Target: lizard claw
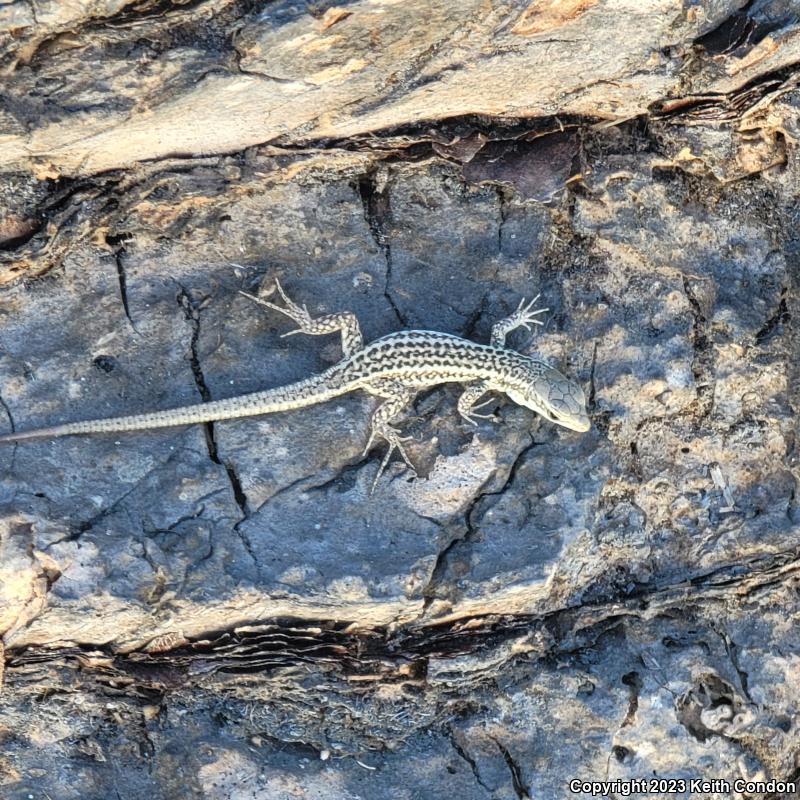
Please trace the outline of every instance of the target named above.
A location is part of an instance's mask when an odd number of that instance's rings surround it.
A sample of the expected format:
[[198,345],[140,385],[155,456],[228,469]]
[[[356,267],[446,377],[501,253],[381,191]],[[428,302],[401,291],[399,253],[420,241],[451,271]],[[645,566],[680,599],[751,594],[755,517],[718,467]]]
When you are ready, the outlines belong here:
[[377,435],[382,436],[387,442],[389,446],[382,460],[371,486],[370,495],[374,493],[375,489],[380,478],[386,469],[392,455],[396,449],[409,469],[416,475],[417,471],[407,454],[403,446],[402,442],[412,441],[414,437],[410,436],[401,436],[392,428],[388,426],[381,430],[373,429],[364,452],[366,456]]
[[366,457],[376,437],[376,431],[373,429],[371,432],[370,436],[362,454],[362,458]]
[[239,290],[240,294],[262,305],[285,315],[297,323],[298,328],[280,335],[282,339],[299,333],[314,333],[314,322],[305,304],[301,307],[289,299],[276,277],[274,287],[285,304],[282,306],[260,297]]
[[239,294],[259,304],[274,310],[286,313],[286,309],[271,302],[259,296],[251,294],[242,290],[238,290]]
[[544,325],[542,321],[536,318],[537,315],[547,312],[550,308],[546,308],[535,309],[534,307],[540,296],[538,293],[530,302],[526,303],[524,297],[521,301],[517,309],[509,318],[516,326],[523,327],[530,332],[530,324]]
[[498,420],[497,416],[493,413],[481,414],[483,413],[476,413],[477,410],[485,407],[496,402],[496,398],[490,397],[483,401],[471,406],[467,410],[460,411],[461,417],[477,428],[478,424],[476,420],[488,420],[496,423]]
[[397,449],[408,467],[415,476],[418,474],[415,468],[408,458],[403,448],[398,444],[389,447],[379,467],[371,486],[370,495],[374,494],[376,488],[379,480],[387,467],[391,456],[394,450]]
[[473,425],[477,427],[478,423],[475,420],[487,420],[495,423],[499,422],[498,417],[494,413],[484,414],[471,413],[469,416],[463,414],[462,416],[466,421]]

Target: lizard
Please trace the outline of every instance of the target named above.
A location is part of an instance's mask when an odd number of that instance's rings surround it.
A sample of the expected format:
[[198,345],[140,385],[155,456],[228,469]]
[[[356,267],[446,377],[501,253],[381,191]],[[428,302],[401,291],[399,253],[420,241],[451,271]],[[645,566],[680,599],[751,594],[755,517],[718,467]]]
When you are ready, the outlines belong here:
[[276,289],[284,306],[240,290],[240,294],[293,320],[299,326],[281,336],[303,333],[315,336],[339,332],[343,358],[323,372],[287,385],[225,399],[133,415],[82,421],[0,435],[0,443],[12,443],[72,435],[137,431],[239,418],[304,408],[359,389],[382,399],[370,419],[370,434],[362,457],[366,456],[377,437],[389,444],[372,485],[373,491],[395,449],[409,468],[416,472],[402,444],[412,437],[403,437],[391,422],[423,389],[446,383],[467,384],[456,405],[461,418],[476,426],[479,419],[493,419],[493,415],[477,413],[494,399],[478,400],[489,392],[499,392],[548,420],[573,431],[584,432],[590,429],[584,393],[580,385],[545,363],[506,347],[506,335],[520,327],[530,331],[530,324],[544,324],[536,317],[550,309],[535,307],[539,294],[529,304],[522,300],[514,313],[492,325],[490,344],[481,344],[451,334],[424,330],[409,330],[391,333],[365,345],[357,317],[351,312],[340,312],[313,318],[306,308],[291,301],[276,278],[270,298]]

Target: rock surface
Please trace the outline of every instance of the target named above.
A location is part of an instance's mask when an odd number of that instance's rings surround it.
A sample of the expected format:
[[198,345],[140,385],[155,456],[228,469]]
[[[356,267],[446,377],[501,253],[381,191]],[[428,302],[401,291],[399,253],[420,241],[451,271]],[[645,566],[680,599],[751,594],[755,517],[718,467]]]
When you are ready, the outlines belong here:
[[[402,328],[433,328],[485,342],[493,322],[535,293],[549,309],[543,329],[512,334],[511,346],[539,355],[585,386],[594,426],[587,434],[570,433],[498,398],[498,422],[467,429],[455,413],[456,387],[421,394],[402,425],[419,477],[394,464],[369,496],[381,449],[362,456],[372,399],[357,394],[302,411],[202,427],[20,444],[0,451],[0,621],[5,671],[0,694],[0,795],[11,800],[350,798],[571,798],[570,780],[696,779],[800,781],[798,585],[800,569],[796,408],[800,402],[799,7],[787,0],[398,3],[361,0],[345,3],[19,1],[0,4],[0,38],[7,90],[0,106],[0,404],[6,429],[164,408],[282,385],[323,369],[341,356],[334,340],[288,337],[288,321],[239,295],[278,279],[313,314],[352,309],[368,340]],[[778,798],[779,791],[686,790],[647,796]]]

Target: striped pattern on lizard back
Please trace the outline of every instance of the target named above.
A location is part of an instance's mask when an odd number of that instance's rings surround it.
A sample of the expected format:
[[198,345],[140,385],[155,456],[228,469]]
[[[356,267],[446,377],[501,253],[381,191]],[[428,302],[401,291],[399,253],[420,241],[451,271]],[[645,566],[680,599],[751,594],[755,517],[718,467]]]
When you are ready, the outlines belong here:
[[392,333],[365,346],[357,318],[348,311],[313,318],[305,307],[290,301],[277,280],[275,286],[284,306],[242,292],[246,297],[290,317],[299,327],[283,335],[302,333],[313,335],[340,333],[344,359],[320,374],[284,386],[240,396],[171,409],[117,417],[66,423],[51,427],[0,435],[0,442],[15,442],[80,434],[122,432],[208,422],[301,409],[358,389],[384,399],[371,417],[371,433],[364,455],[378,436],[389,444],[372,487],[386,466],[393,451],[397,450],[412,470],[398,431],[390,423],[421,389],[450,382],[467,384],[458,402],[458,413],[473,426],[478,419],[494,417],[476,412],[490,401],[476,402],[487,392],[496,391],[568,429],[584,432],[590,428],[582,387],[549,365],[505,347],[506,334],[521,326],[529,330],[531,324],[543,324],[535,317],[548,309],[533,309],[535,301],[520,304],[514,313],[493,325],[490,345],[475,343],[450,334],[417,330]]
[[341,381],[341,387],[361,388],[377,381],[391,379],[420,389],[444,383],[482,381],[499,386],[508,382],[521,382],[533,371],[541,376],[548,366],[513,351],[476,343],[447,333],[419,330],[412,330],[389,334],[366,345],[350,357],[326,371],[330,381]]

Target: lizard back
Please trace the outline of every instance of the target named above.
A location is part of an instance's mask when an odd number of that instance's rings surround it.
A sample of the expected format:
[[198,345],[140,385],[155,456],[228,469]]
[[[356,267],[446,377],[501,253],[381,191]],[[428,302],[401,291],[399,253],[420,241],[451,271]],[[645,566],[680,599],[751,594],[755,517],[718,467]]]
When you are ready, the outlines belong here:
[[346,360],[328,370],[328,375],[335,375],[344,383],[355,387],[377,379],[393,379],[413,386],[425,386],[448,382],[464,382],[482,380],[494,385],[505,376],[511,379],[536,370],[536,365],[540,365],[542,371],[546,370],[546,365],[515,352],[469,341],[454,335],[433,331],[412,330],[392,333],[370,343]]

